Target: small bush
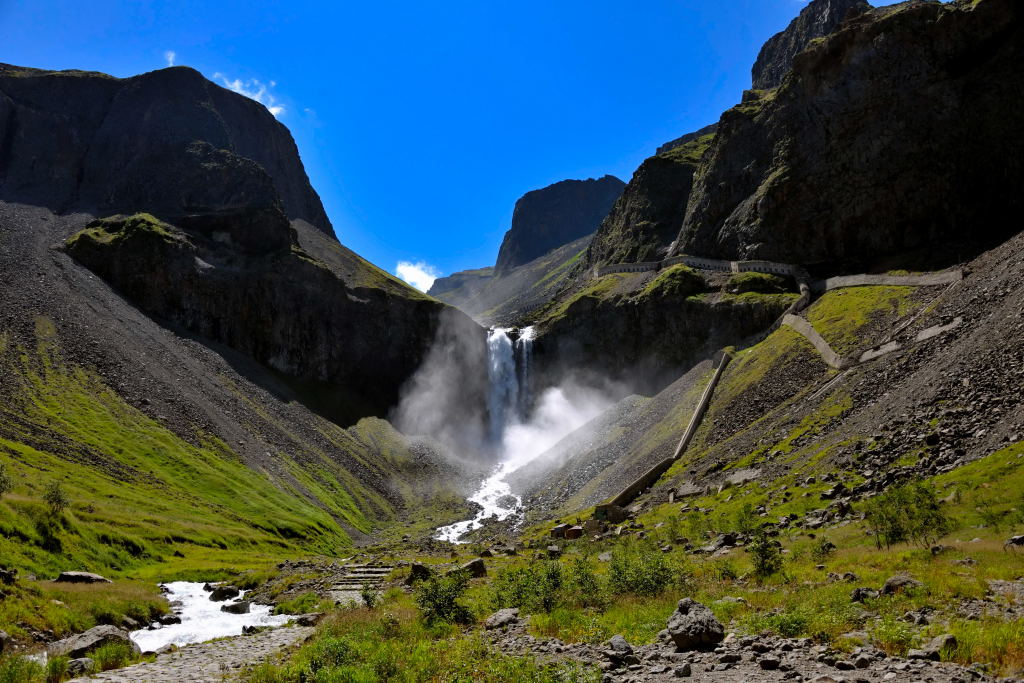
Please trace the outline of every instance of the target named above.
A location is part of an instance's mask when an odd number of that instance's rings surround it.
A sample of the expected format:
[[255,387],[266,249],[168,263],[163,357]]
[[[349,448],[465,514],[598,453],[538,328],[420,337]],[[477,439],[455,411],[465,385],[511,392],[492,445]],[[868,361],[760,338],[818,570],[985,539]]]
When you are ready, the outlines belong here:
[[589,607],[600,608],[605,606],[607,602],[603,587],[594,570],[593,566],[589,560],[577,557],[569,565],[565,583],[572,600],[580,607]]
[[734,520],[735,524],[735,530],[741,534],[751,535],[757,532],[757,518],[755,514],[753,505],[748,502],[745,503],[736,511]]
[[60,683],[68,678],[68,669],[69,658],[64,656],[48,659],[46,666],[46,672],[45,674],[47,683]]
[[132,650],[131,646],[126,643],[117,642],[113,642],[102,645],[91,651],[87,656],[94,661],[95,671],[106,671],[123,667],[135,661],[136,657]]
[[40,665],[33,661],[19,656],[7,657],[0,656],[0,683],[33,683],[37,681],[42,682],[44,675],[44,671]]
[[775,275],[756,272],[745,272],[732,275],[726,288],[730,293],[737,294],[752,292],[769,294],[776,293],[786,292],[786,283],[784,279]]
[[289,600],[284,601],[277,604],[272,612],[276,615],[287,614],[304,614],[321,611],[327,601],[321,600],[317,594],[313,592],[305,592]]
[[438,622],[455,623],[467,623],[471,620],[469,610],[458,601],[468,589],[469,578],[466,572],[459,571],[447,576],[433,576],[419,585],[415,593],[415,601],[420,610],[423,620],[428,624],[433,624]]
[[558,561],[547,561],[525,567],[511,569],[499,572],[492,585],[492,601],[497,608],[518,607],[530,612],[549,612],[559,603],[559,593],[563,582],[562,567]]
[[372,609],[375,607],[378,601],[379,595],[376,589],[368,583],[364,583],[360,591],[360,595],[366,607]]
[[46,486],[44,491],[43,498],[49,508],[50,512],[55,516],[60,514],[68,507],[69,501],[65,492],[61,484],[57,481],[51,481]]
[[836,552],[836,546],[825,537],[820,537],[814,544],[811,549],[811,556],[814,561],[818,563],[822,563]]
[[904,655],[915,640],[915,632],[911,625],[888,616],[876,621],[869,631],[869,636],[875,645],[890,655]]
[[655,596],[664,591],[672,581],[673,572],[660,552],[619,548],[613,551],[609,569],[609,589],[614,594],[630,594],[640,596]]
[[762,532],[755,535],[752,541],[748,544],[747,549],[751,557],[755,576],[762,579],[769,577],[781,571],[783,564],[783,559],[780,544]]
[[882,494],[868,501],[865,507],[865,518],[879,550],[884,543],[886,548],[902,542],[913,542],[926,547],[948,533],[951,523],[941,508],[933,487],[923,482],[917,482]]

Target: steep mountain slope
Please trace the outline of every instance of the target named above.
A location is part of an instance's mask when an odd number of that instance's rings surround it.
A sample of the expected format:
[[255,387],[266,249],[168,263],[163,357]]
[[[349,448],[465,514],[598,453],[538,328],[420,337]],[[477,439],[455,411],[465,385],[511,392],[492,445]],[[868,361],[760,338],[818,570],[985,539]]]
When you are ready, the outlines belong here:
[[590,234],[595,230],[623,189],[624,183],[617,178],[607,175],[599,179],[577,180],[564,180],[544,188],[526,193],[516,202],[511,227],[504,237],[494,269],[499,274],[540,257],[555,248]]
[[[815,41],[794,59],[792,73],[777,90],[750,93],[743,103],[723,114],[716,137],[696,176],[678,246],[681,252],[733,258],[762,258],[794,263],[847,262],[868,265],[895,253],[911,268],[923,249],[936,261],[955,262],[961,255],[956,245],[967,245],[966,255],[1009,235],[1020,226],[1005,217],[1020,214],[1024,125],[1014,94],[1024,86],[1020,64],[1024,55],[1024,9],[1014,0],[983,0],[951,3],[909,2],[861,14],[824,39]],[[945,245],[942,254],[933,251],[936,244]]]
[[[726,369],[695,439],[683,457],[639,503],[645,509],[662,505],[673,490],[678,498],[697,495],[700,507],[723,507],[728,494],[741,495],[729,485],[754,480],[758,483],[742,490],[770,507],[790,502],[786,489],[801,483],[800,513],[814,517],[835,514],[826,490],[843,481],[841,497],[871,495],[904,480],[950,471],[1024,439],[1024,404],[1020,403],[1024,321],[1017,306],[1024,269],[1024,233],[967,264],[968,278],[942,287],[860,287],[830,291],[814,302],[804,315],[832,346],[854,356],[894,339],[903,348],[843,371],[831,370],[811,344],[791,328],[782,327],[763,340],[739,352]],[[515,478],[541,517],[576,512],[607,499],[673,451],[692,414],[694,401],[710,377],[710,365],[699,365],[656,396],[634,405],[597,434],[576,435]],[[541,472],[545,461],[554,469]]]
[[871,9],[871,5],[864,0],[812,0],[788,26],[785,30],[773,36],[763,45],[752,69],[752,88],[759,90],[771,89],[779,86],[792,67],[793,58],[810,44],[812,40],[826,36],[835,31],[843,21]]
[[[368,415],[383,417],[398,403],[401,386],[419,366],[447,309],[368,263],[332,240],[317,239],[316,233],[334,237],[319,200],[307,180],[290,134],[262,105],[210,83],[190,68],[171,68],[124,80],[83,72],[44,72],[16,67],[0,68],[0,92],[6,107],[1,115],[0,196],[67,211],[71,209],[95,216],[145,211],[160,220],[113,220],[93,225],[68,244],[71,253],[148,313],[240,351],[292,379],[309,403],[344,425]],[[469,338],[479,332],[467,317],[460,322]]]
[[493,268],[465,271],[437,280],[429,291],[430,295],[467,313],[483,325],[502,324],[518,324],[529,313],[548,301],[566,285],[579,263],[592,237],[588,235],[560,246],[529,262],[495,275]]
[[[169,69],[124,80],[82,72],[47,72],[8,66],[0,68],[0,354],[0,459],[15,486],[0,502],[0,555],[4,564],[48,575],[62,568],[166,575],[213,566],[247,566],[281,554],[338,553],[373,531],[387,531],[415,504],[425,526],[466,514],[462,484],[474,465],[447,461],[436,447],[401,436],[384,419],[439,334],[452,341],[451,358],[465,374],[465,399],[483,405],[484,332],[464,314],[420,294],[337,243],[288,133],[262,105],[213,85],[190,69]],[[48,511],[42,500],[45,487],[59,483],[71,502],[67,510]]]
[[699,163],[714,138],[715,127],[702,129],[704,134],[695,133],[681,138],[682,143],[660,148],[658,154],[645,160],[636,171],[620,197],[602,222],[584,258],[583,268],[590,269],[608,264],[659,260],[666,256],[682,225],[695,173]]

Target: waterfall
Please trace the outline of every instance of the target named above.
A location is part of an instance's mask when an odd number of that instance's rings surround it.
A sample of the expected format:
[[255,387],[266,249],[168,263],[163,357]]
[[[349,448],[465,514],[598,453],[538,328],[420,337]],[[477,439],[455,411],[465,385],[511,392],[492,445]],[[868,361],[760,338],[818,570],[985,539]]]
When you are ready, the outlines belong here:
[[515,345],[518,379],[518,389],[519,395],[518,414],[521,419],[527,415],[532,407],[530,367],[533,342],[537,333],[532,325],[521,329],[519,336],[516,340]]
[[488,358],[488,373],[489,387],[487,400],[489,416],[489,435],[493,444],[500,447],[506,425],[518,418],[519,395],[516,362],[513,344],[509,336],[507,328],[492,328],[487,336]]

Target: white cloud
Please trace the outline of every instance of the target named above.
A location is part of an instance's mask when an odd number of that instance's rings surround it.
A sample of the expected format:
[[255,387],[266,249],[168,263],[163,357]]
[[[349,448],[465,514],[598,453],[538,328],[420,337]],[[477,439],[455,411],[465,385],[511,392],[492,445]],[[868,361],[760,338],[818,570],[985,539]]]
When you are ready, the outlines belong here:
[[268,85],[255,78],[245,81],[238,79],[230,79],[218,72],[214,74],[214,78],[219,79],[225,87],[235,92],[250,98],[262,104],[276,117],[280,118],[285,112],[285,108],[270,91],[276,85],[276,81],[270,81]]
[[171,67],[175,65],[176,56],[176,52],[172,50],[168,50],[164,52],[164,56],[166,63],[167,67]]
[[399,261],[396,267],[395,273],[403,280],[417,289],[424,292],[428,291],[436,278],[440,277],[440,272],[434,267],[422,261],[415,262],[403,261]]

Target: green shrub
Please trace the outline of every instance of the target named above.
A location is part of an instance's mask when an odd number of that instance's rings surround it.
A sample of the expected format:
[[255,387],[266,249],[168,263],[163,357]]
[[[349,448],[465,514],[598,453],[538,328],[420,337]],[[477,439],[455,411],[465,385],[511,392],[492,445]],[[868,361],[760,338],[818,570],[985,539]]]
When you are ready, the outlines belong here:
[[754,512],[754,508],[751,503],[746,502],[736,511],[734,519],[735,525],[735,530],[740,533],[748,535],[754,534],[757,530],[757,518]]
[[284,601],[277,604],[272,612],[276,615],[285,614],[306,614],[320,611],[324,611],[330,607],[330,600],[321,599],[315,592],[305,592],[289,600]]
[[559,603],[559,593],[563,582],[562,567],[558,561],[546,561],[523,567],[517,567],[499,572],[491,585],[492,601],[497,608],[518,607],[529,612],[549,612]]
[[591,561],[584,558],[578,557],[573,559],[569,565],[565,580],[566,588],[571,598],[578,606],[599,608],[604,607],[607,603],[605,592],[602,585],[595,572]]
[[784,279],[775,275],[756,272],[742,272],[731,276],[727,286],[727,291],[734,294],[741,294],[747,292],[764,293],[768,294],[786,292],[786,283]]
[[70,660],[67,656],[61,656],[48,659],[46,666],[46,671],[45,675],[47,683],[60,683],[68,678],[68,664]]
[[87,657],[93,660],[96,671],[106,671],[123,667],[135,661],[136,657],[130,645],[126,643],[118,642],[111,642],[100,646],[90,652]]
[[902,542],[913,542],[926,547],[950,531],[950,522],[941,507],[933,487],[922,481],[894,489],[867,501],[865,508],[865,519],[879,549],[884,544],[886,548]]
[[379,595],[376,589],[368,583],[364,583],[360,591],[360,595],[366,607],[370,609],[374,608],[378,601]]
[[780,544],[762,532],[755,535],[747,547],[753,563],[754,574],[759,578],[764,579],[781,571],[783,564],[783,558]]
[[804,611],[796,609],[786,609],[788,610],[772,613],[755,615],[751,621],[752,630],[759,631],[770,630],[783,637],[794,638],[803,635],[810,626],[811,619]]
[[44,681],[44,670],[40,665],[33,661],[19,656],[7,657],[0,656],[0,683],[32,683]]
[[619,548],[613,551],[609,569],[609,590],[616,594],[630,594],[640,596],[655,596],[664,591],[672,581],[673,573],[661,551]]
[[420,583],[415,592],[415,601],[420,610],[423,620],[428,624],[433,624],[438,622],[455,623],[467,623],[471,620],[469,610],[458,601],[468,589],[469,578],[467,572],[459,571],[447,576],[433,576],[429,579]]
[[69,501],[65,492],[61,484],[57,481],[50,481],[46,486],[44,491],[43,498],[49,508],[51,513],[55,516],[63,512],[69,506]]
[[818,563],[822,563],[829,557],[835,553],[837,547],[825,537],[819,537],[811,549],[811,556],[814,561]]

